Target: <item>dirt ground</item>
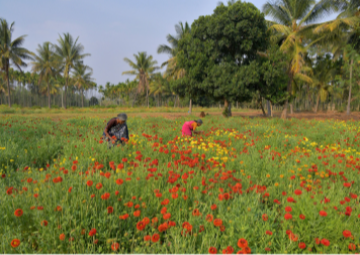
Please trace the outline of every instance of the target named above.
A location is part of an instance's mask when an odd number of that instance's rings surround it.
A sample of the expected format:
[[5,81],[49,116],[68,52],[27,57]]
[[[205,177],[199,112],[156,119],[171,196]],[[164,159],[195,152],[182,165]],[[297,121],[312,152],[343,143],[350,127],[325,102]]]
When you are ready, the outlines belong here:
[[[348,121],[349,120],[360,121],[360,112],[353,112],[349,117],[346,113],[334,112],[320,112],[316,113],[310,112],[298,112],[300,113],[288,114],[288,118],[307,119],[323,120],[327,119],[342,120]],[[84,113],[80,115],[73,113],[62,113],[60,114],[25,114],[27,115],[15,114],[17,115],[31,117],[48,117],[55,121],[58,121],[62,119],[66,119],[80,117],[92,117],[96,116],[105,119],[109,119],[115,115],[111,113],[102,113],[98,114],[94,113]],[[176,119],[176,118],[189,116],[189,118],[198,118],[200,114],[199,112],[194,112],[191,117],[185,112],[181,113],[177,112],[177,113],[168,112],[164,113],[160,112],[144,112],[142,113],[129,113],[128,116],[131,117],[139,117],[143,118],[154,117],[164,117],[170,119]],[[233,112],[233,117],[266,118],[260,110],[247,110],[249,111],[237,112]],[[208,115],[217,116],[221,116],[221,111],[217,112],[212,112]],[[274,118],[279,118],[282,112],[274,112]]]

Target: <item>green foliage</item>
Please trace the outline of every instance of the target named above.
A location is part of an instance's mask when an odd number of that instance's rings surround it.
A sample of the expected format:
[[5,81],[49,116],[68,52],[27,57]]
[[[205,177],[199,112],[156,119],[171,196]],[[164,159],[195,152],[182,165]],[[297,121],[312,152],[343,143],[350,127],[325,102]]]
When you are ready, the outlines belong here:
[[184,36],[178,43],[179,51],[177,56],[179,66],[186,70],[186,76],[178,81],[173,83],[175,91],[181,95],[187,94],[191,97],[205,95],[218,100],[244,101],[250,98],[250,85],[256,80],[256,71],[253,63],[257,58],[257,51],[263,51],[267,48],[269,36],[264,16],[253,4],[248,3],[237,2],[229,6],[219,5],[211,16],[202,16],[195,20],[191,28],[191,33]]

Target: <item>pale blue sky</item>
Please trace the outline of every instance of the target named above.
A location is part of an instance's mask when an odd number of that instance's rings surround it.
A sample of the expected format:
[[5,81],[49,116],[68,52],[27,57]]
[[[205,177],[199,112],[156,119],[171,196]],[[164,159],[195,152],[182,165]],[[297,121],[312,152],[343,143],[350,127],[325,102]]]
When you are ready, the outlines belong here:
[[[152,55],[159,65],[169,57],[165,54],[157,54],[157,47],[161,44],[166,44],[166,34],[175,34],[175,26],[179,21],[191,23],[200,16],[212,14],[220,0],[183,0],[179,1],[167,0],[56,0],[0,0],[0,17],[6,19],[9,23],[15,21],[14,38],[21,35],[27,35],[24,46],[31,51],[36,52],[37,45],[47,41],[56,43],[60,33],[70,32],[74,37],[79,36],[79,41],[85,48],[85,52],[92,54],[83,61],[93,68],[93,76],[99,85],[103,85],[108,81],[112,83],[117,83],[133,77],[121,74],[129,69],[128,64],[123,61],[124,57],[133,59],[133,54],[142,51]],[[266,0],[250,0],[257,8],[261,9]]]

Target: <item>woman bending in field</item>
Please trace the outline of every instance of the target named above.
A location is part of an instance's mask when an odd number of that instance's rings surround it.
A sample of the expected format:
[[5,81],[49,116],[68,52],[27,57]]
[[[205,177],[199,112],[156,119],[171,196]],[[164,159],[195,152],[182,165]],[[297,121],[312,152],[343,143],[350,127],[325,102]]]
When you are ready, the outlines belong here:
[[192,136],[192,133],[196,134],[200,134],[202,132],[198,131],[195,131],[197,127],[201,126],[203,122],[202,121],[201,119],[197,119],[199,120],[189,121],[185,122],[182,128],[182,136]]
[[129,140],[128,128],[126,124],[127,116],[125,113],[121,113],[116,117],[111,119],[107,124],[103,133],[103,139],[109,142],[109,148],[118,143],[125,144],[125,142]]

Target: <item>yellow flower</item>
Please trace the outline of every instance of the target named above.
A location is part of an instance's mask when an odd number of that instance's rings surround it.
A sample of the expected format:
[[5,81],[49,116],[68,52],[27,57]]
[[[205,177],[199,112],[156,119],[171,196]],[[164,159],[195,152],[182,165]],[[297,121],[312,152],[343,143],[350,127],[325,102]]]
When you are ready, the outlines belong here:
[[279,184],[277,183],[274,184],[277,188]]
[[281,173],[280,178],[283,178],[285,176],[282,174]]

